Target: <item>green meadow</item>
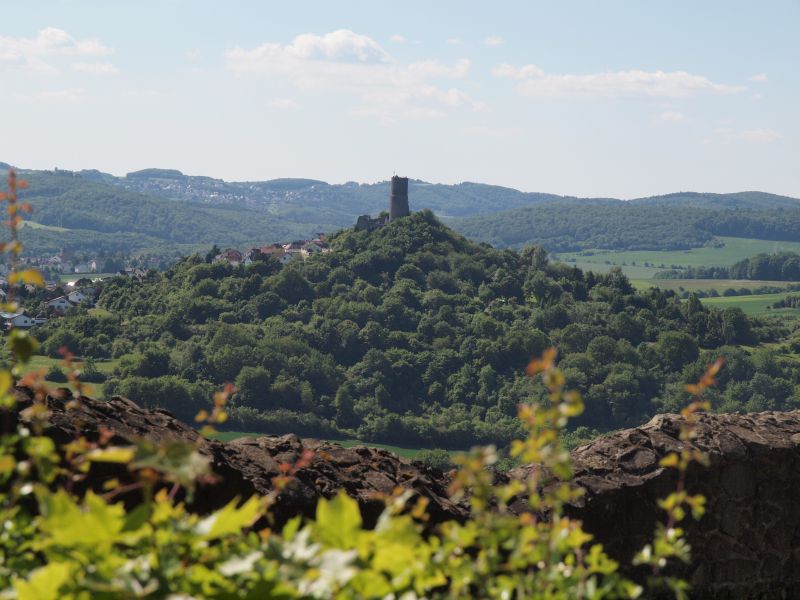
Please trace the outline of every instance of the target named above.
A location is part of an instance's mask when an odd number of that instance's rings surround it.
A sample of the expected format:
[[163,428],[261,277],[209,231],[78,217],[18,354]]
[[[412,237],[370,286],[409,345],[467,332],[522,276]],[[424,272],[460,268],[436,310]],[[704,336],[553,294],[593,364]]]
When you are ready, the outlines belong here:
[[[345,440],[326,440],[340,445],[346,448],[351,448],[357,446],[364,446],[372,448],[382,449],[396,454],[402,457],[410,459],[414,459],[423,448],[411,448],[367,442],[353,439]],[[231,431],[224,431],[214,434],[212,437],[221,441],[229,441],[243,437],[258,437],[265,434]],[[450,452],[451,455],[456,453]]]
[[772,308],[773,304],[783,298],[786,294],[780,293],[775,294],[767,294],[743,296],[726,297],[706,298],[700,299],[704,304],[718,308],[736,307],[742,309],[743,312],[751,316],[771,316],[794,319],[800,318],[800,309],[796,308],[788,308],[776,309]]
[[725,244],[721,247],[703,247],[686,250],[666,251],[619,251],[598,249],[578,252],[554,254],[554,259],[580,268],[600,273],[608,272],[614,267],[620,267],[638,289],[646,289],[652,286],[678,291],[689,290],[702,290],[709,291],[715,288],[719,293],[729,288],[739,289],[743,288],[752,289],[768,286],[779,287],[787,287],[790,282],[739,280],[690,279],[654,279],[657,272],[673,268],[705,266],[730,266],[741,260],[763,252],[768,254],[783,251],[791,251],[800,253],[800,242],[780,242],[747,238],[719,237],[716,238]]
[[[53,366],[57,366],[61,368],[63,372],[66,372],[61,359],[40,355],[34,355],[22,370],[23,374],[42,369],[46,372]],[[95,360],[95,366],[99,372],[109,376],[119,361],[115,359],[113,360]],[[104,394],[104,383],[89,383],[91,390],[87,395],[98,398],[102,398]],[[52,387],[68,387],[68,382],[57,382],[45,379],[45,382]],[[74,363],[74,367],[80,369],[84,363],[76,359]]]
[[678,267],[697,266],[729,266],[743,259],[761,253],[773,253],[783,251],[792,251],[800,253],[800,242],[780,242],[747,238],[717,237],[725,245],[721,247],[703,247],[686,250],[666,251],[633,251],[591,250],[569,253],[559,253],[554,256],[558,260],[576,265],[581,268],[598,272],[606,272],[615,266],[620,266],[631,279],[650,279],[658,271],[670,268],[674,265]]

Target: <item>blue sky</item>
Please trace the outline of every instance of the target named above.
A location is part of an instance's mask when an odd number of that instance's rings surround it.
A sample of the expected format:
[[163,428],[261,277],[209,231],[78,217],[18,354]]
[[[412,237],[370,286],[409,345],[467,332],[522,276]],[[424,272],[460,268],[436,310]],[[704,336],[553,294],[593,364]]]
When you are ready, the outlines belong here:
[[233,180],[309,177],[335,182],[384,180],[394,172],[435,182],[477,181],[551,193],[628,198],[684,190],[725,192],[756,189],[800,197],[800,69],[800,2],[468,2],[372,2],[107,1],[3,2],[0,24],[0,110],[5,116],[0,142],[0,159],[27,168],[96,168],[117,174],[147,167],[163,167]]

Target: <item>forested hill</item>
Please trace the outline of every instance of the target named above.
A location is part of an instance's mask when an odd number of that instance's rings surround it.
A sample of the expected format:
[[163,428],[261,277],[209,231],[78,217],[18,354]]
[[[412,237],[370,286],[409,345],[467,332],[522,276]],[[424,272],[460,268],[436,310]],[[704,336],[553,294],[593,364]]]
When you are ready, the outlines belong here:
[[121,393],[145,405],[165,407],[188,420],[206,405],[214,388],[232,380],[238,387],[228,425],[234,429],[331,437],[345,436],[404,445],[462,447],[481,442],[505,444],[517,434],[516,404],[545,395],[540,382],[523,376],[528,360],[554,344],[570,386],[584,392],[587,410],[578,423],[601,430],[639,424],[655,413],[672,411],[686,403],[684,383],[696,380],[713,358],[724,353],[729,363],[709,398],[716,410],[784,408],[797,403],[798,370],[768,351],[750,353],[729,345],[773,341],[784,333],[779,325],[749,319],[738,309],[710,310],[694,298],[682,303],[673,293],[654,289],[638,294],[619,270],[601,276],[549,261],[543,249],[499,250],[469,241],[439,222],[430,211],[421,211],[373,232],[343,231],[332,238],[333,251],[282,267],[272,259],[237,268],[195,255],[144,282],[119,277],[107,282],[99,298],[100,311],[78,311],[36,329],[44,351],[55,356],[64,345],[83,357],[119,357],[118,367],[106,384],[106,393]]
[[580,200],[566,199],[541,203],[517,209],[452,220],[451,225],[471,238],[502,247],[522,247],[528,244],[541,244],[549,250],[565,252],[597,248],[619,250],[674,250],[700,247],[713,242],[714,236],[741,237],[783,241],[795,241],[800,238],[800,200],[767,194],[751,192],[739,194],[678,194],[630,201],[610,200]]
[[[173,169],[148,169],[117,177],[97,171],[20,171],[32,186],[22,194],[35,208],[32,221],[22,234],[28,254],[41,254],[61,249],[94,252],[139,252],[145,250],[183,254],[214,244],[238,247],[308,237],[319,231],[332,232],[352,225],[359,214],[376,214],[388,207],[389,182],[370,184],[349,183],[334,185],[311,179],[280,179],[258,182],[229,182],[209,177],[188,176]],[[520,247],[528,243],[539,243],[554,251],[594,248],[656,249],[701,246],[715,235],[758,237],[765,239],[796,239],[800,233],[800,200],[756,192],[733,194],[704,194],[682,193],[624,202],[611,199],[580,199],[467,182],[455,185],[432,184],[413,179],[410,183],[411,210],[430,209],[456,229],[477,240],[503,246]],[[0,176],[7,169],[0,163]]]

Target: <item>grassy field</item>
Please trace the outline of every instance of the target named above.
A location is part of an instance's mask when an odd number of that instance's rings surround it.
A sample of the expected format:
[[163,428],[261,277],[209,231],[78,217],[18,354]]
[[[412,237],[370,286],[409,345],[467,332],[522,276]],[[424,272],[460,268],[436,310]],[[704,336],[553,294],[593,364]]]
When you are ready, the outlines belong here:
[[117,275],[117,273],[67,273],[61,275],[60,279],[62,283],[67,283],[76,281],[79,279],[87,278],[92,280],[113,277]]
[[[423,449],[417,448],[407,448],[390,445],[380,444],[351,439],[346,440],[325,440],[336,443],[346,448],[350,448],[356,446],[364,446],[386,450],[405,458],[413,458]],[[219,432],[212,437],[224,441],[229,441],[243,437],[257,437],[264,434],[241,432]],[[455,454],[455,451],[449,454]]]
[[789,251],[800,252],[800,242],[780,242],[743,238],[718,237],[725,245],[719,248],[707,247],[675,251],[628,251],[596,250],[568,253],[558,253],[554,259],[574,264],[583,270],[592,270],[598,272],[606,272],[618,265],[632,279],[652,279],[656,272],[676,266],[684,267],[691,266],[730,266],[743,259],[761,253],[772,253],[780,251]]
[[751,290],[767,286],[771,287],[782,288],[789,286],[792,282],[759,280],[701,279],[630,279],[636,289],[645,290],[654,286],[664,289],[669,289],[678,292],[685,291],[708,291],[715,289],[720,293],[725,290],[731,288],[738,290],[744,288]]
[[771,316],[795,319],[800,318],[800,309],[775,309],[771,308],[774,303],[783,298],[785,294],[779,293],[777,294],[771,294],[744,296],[709,298],[705,298],[700,300],[706,305],[718,308],[736,307],[741,309],[745,313],[752,316]]
[[745,238],[718,237],[725,245],[719,248],[707,247],[676,251],[630,251],[592,250],[580,252],[554,254],[554,260],[562,261],[586,271],[605,273],[614,267],[620,267],[637,289],[647,289],[654,286],[679,292],[698,290],[708,291],[716,290],[720,293],[729,288],[739,289],[743,288],[754,289],[767,286],[780,288],[789,286],[792,282],[743,280],[690,279],[654,279],[658,272],[675,267],[702,266],[730,266],[743,259],[762,253],[772,253],[780,251],[792,251],[800,253],[800,242],[778,242]]
[[[53,365],[62,367],[62,361],[59,359],[41,355],[35,355],[23,370],[23,374],[40,369],[49,370]],[[96,360],[95,365],[98,371],[107,375],[116,367],[118,360]],[[104,383],[91,383],[91,393],[86,394],[100,399],[104,394]],[[51,387],[63,387],[68,385],[64,382],[56,382],[49,380],[45,380]],[[79,369],[83,364],[79,361],[76,361],[76,365]]]

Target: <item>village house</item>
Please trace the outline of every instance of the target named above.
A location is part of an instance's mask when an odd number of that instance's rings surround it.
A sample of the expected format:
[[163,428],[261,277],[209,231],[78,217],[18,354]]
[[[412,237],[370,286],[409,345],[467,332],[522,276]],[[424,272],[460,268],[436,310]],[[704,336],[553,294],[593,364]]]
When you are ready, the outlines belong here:
[[324,243],[318,240],[313,240],[306,243],[301,247],[301,253],[304,258],[317,254],[323,253],[326,249]]
[[60,296],[51,300],[46,303],[46,307],[56,313],[63,314],[68,310],[77,305],[72,302],[65,296]]
[[34,319],[27,315],[21,312],[14,313],[2,312],[0,316],[3,320],[6,329],[17,328],[29,328],[35,325]]
[[76,290],[71,292],[66,296],[68,301],[76,305],[80,304],[88,299],[88,300],[92,300],[92,295],[88,293],[88,291],[84,289]]
[[214,257],[214,262],[228,262],[230,265],[235,267],[240,265],[243,261],[243,257],[242,253],[234,249],[229,248]]
[[143,269],[136,267],[127,267],[119,271],[119,274],[122,275],[140,280],[140,281],[146,278],[147,274]]

